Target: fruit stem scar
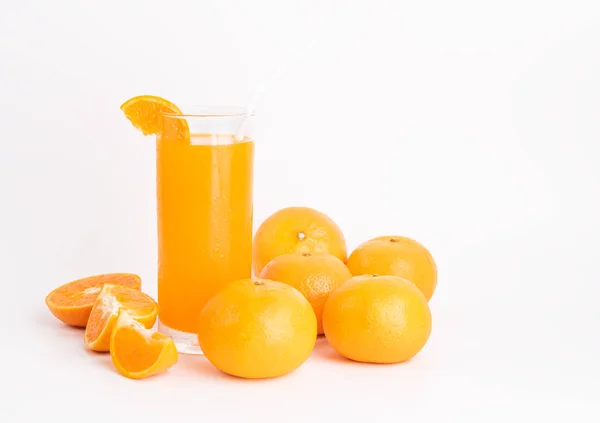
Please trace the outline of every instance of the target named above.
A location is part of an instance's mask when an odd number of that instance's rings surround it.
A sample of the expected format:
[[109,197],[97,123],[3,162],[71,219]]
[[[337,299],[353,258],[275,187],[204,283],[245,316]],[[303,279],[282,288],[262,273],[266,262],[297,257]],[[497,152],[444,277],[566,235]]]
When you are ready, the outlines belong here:
[[390,242],[399,242],[399,239],[397,238],[392,238],[391,237]]
[[307,257],[309,257],[313,254],[309,253],[302,253],[302,256]]
[[260,285],[264,285],[264,283],[263,282],[259,280],[255,280],[254,282],[253,280],[253,284],[258,286]]
[[304,232],[300,231],[297,234],[297,238],[302,241],[303,240],[306,238],[306,234]]

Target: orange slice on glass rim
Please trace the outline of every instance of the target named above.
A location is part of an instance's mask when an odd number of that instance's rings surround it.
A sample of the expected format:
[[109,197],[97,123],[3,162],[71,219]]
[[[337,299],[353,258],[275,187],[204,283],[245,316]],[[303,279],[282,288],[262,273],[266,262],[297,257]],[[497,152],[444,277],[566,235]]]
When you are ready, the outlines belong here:
[[141,323],[137,321],[125,310],[121,310],[112,333],[110,343],[110,352],[113,363],[121,374],[132,379],[140,379],[166,371],[178,361],[178,354],[172,339],[164,334],[146,329]]
[[154,324],[156,320],[158,312],[158,306],[156,302],[146,294],[136,290],[122,286],[106,284],[98,296],[90,314],[84,337],[85,345],[90,349],[96,351],[109,351],[110,347],[110,338],[120,311],[125,310],[131,317],[147,328],[151,328]]
[[45,300],[47,306],[53,315],[63,322],[69,325],[79,327],[86,327],[92,308],[104,284],[123,285],[138,290],[141,288],[141,280],[138,275],[129,273],[111,273],[92,276],[70,282],[63,285],[55,289],[49,293]]
[[184,141],[189,140],[189,128],[186,120],[181,118],[173,119],[163,119],[165,114],[178,115],[182,114],[180,110],[176,105],[169,101],[160,97],[149,95],[141,95],[132,98],[123,103],[120,107],[126,117],[133,125],[145,135],[166,133],[169,137]]

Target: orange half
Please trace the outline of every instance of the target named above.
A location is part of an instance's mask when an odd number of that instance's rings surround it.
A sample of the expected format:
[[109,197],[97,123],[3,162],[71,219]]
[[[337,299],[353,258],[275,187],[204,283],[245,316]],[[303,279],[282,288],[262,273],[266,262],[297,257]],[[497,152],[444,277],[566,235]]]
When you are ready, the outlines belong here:
[[145,135],[165,133],[169,134],[170,139],[174,138],[183,141],[189,140],[189,128],[186,120],[182,118],[170,119],[164,120],[164,114],[180,115],[182,114],[180,110],[176,105],[169,101],[160,97],[149,95],[142,95],[131,98],[120,106],[126,117],[133,125]]
[[47,295],[45,302],[50,311],[56,318],[69,325],[79,327],[86,327],[92,308],[102,288],[105,284],[109,284],[126,286],[137,290],[141,290],[141,278],[137,275],[129,273],[112,273],[97,275],[76,280],[65,284],[55,289]]
[[113,363],[119,372],[128,378],[139,379],[151,376],[166,371],[178,361],[178,355],[175,345],[171,338],[161,333],[152,331],[147,329],[124,310],[121,310],[112,333],[110,343],[110,352]]
[[154,324],[156,320],[158,312],[158,305],[151,297],[139,291],[121,286],[107,284],[103,288],[96,301],[92,309],[84,337],[85,345],[90,349],[96,351],[109,351],[110,347],[110,337],[115,326],[119,312],[123,310],[127,312],[129,316],[147,328],[151,328]]

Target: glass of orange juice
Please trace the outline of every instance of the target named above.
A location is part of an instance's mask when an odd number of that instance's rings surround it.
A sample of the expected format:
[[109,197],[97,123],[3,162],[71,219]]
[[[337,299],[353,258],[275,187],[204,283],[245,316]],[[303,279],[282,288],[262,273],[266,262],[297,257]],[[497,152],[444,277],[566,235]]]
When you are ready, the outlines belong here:
[[[197,340],[197,327],[200,311],[213,294],[230,281],[251,277],[252,237],[254,141],[252,137],[252,116],[247,116],[242,108],[203,107],[190,110],[189,114],[164,114],[162,132],[157,137],[157,201],[158,223],[158,280],[159,330],[171,336],[181,353],[201,354]],[[244,134],[241,138],[234,136],[244,121]]]

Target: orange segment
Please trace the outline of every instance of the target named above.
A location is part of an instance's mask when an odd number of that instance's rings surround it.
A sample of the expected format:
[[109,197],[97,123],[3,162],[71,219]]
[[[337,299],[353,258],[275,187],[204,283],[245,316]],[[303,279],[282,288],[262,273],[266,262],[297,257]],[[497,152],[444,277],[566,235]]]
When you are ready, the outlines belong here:
[[85,333],[84,340],[87,347],[92,350],[99,351],[109,351],[110,345],[110,337],[113,330],[120,311],[125,310],[132,318],[141,323],[145,327],[150,328],[154,325],[158,312],[158,305],[151,297],[139,291],[121,286],[107,284],[103,288],[92,309]]
[[110,352],[113,363],[121,374],[132,379],[138,379],[154,375],[165,371],[176,363],[178,359],[178,354],[172,339],[158,332],[153,332],[147,329],[124,310],[122,310],[119,315],[110,339]]
[[173,134],[177,134],[176,139],[184,140],[189,140],[189,128],[186,119],[169,119],[168,124],[175,127],[163,128],[165,123],[163,117],[164,113],[180,115],[181,111],[178,107],[169,101],[160,97],[148,95],[142,95],[131,98],[121,105],[121,109],[127,118],[133,125],[145,135],[154,134],[158,134],[166,130],[171,134],[169,138],[173,139]]
[[104,284],[123,285],[137,290],[141,290],[141,280],[138,275],[127,273],[112,273],[88,277],[70,282],[59,287],[52,291],[45,299],[46,305],[54,316],[63,322],[70,325],[80,327],[86,327],[92,308]]

